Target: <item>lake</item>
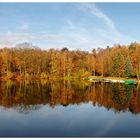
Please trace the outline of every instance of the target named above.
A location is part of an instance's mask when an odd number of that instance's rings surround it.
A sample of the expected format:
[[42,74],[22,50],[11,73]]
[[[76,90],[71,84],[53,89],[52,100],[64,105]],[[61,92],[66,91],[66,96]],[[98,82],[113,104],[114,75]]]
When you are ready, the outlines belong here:
[[0,82],[0,137],[136,137],[140,136],[140,89],[138,85],[128,85],[116,83],[93,83],[82,81],[52,81],[50,82],[42,80],[40,81],[25,81],[19,82],[15,81]]

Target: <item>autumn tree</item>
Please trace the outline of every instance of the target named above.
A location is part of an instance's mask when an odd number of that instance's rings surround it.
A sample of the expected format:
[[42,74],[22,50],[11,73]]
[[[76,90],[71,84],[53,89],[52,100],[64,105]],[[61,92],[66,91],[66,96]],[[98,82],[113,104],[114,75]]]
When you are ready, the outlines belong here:
[[132,64],[130,58],[131,57],[127,57],[125,63],[125,67],[124,76],[128,77],[132,77],[133,75],[133,69]]

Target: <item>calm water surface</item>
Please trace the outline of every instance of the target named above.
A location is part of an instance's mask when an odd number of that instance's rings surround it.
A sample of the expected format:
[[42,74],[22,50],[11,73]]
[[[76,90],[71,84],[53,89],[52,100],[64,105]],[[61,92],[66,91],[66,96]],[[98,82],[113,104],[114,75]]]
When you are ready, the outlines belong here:
[[82,81],[55,81],[51,82],[43,81],[28,81],[18,82],[8,81],[6,82],[0,82],[0,136],[3,137],[132,137],[140,137],[140,89],[138,85],[111,84],[107,83],[89,83]]

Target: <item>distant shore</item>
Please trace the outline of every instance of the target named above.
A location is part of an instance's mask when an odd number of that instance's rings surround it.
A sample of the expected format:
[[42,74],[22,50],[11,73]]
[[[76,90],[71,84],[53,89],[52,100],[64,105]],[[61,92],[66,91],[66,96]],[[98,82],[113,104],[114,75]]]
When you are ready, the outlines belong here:
[[120,83],[127,83],[130,84],[128,83],[133,84],[140,84],[140,81],[138,79],[134,78],[129,78],[115,77],[110,77],[96,76],[87,76],[89,77],[85,77],[81,79],[90,81],[101,82],[105,82]]

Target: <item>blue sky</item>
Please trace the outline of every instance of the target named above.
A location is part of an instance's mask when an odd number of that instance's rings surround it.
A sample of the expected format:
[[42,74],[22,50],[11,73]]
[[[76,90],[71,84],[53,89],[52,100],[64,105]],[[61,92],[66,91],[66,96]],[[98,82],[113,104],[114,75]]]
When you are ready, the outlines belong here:
[[140,38],[140,32],[139,28],[140,18],[140,3],[0,3],[0,47],[4,47],[8,46],[12,47],[19,43],[25,42],[29,42],[43,49],[56,48],[62,49],[60,48],[66,47],[71,50],[78,49],[90,51],[94,48],[104,48],[109,45],[109,46],[113,46],[115,44],[128,44],[135,41],[139,42]]

